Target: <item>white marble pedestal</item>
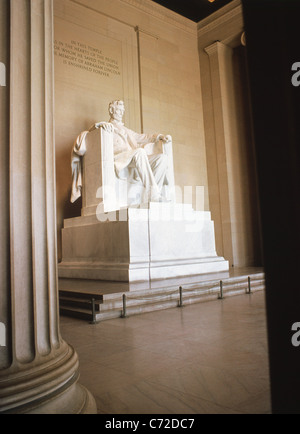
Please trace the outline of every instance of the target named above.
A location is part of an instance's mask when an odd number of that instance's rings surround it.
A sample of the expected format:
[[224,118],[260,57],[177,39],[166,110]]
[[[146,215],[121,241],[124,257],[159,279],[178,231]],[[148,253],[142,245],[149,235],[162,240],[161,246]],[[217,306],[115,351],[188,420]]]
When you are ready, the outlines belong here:
[[218,257],[215,248],[214,225],[209,212],[202,212],[194,211],[191,205],[160,203],[151,203],[147,209],[139,208],[132,208],[112,213],[80,217],[65,220],[62,233],[63,255],[62,261],[59,265],[59,277],[115,281],[133,282],[228,271],[230,264],[222,257]]

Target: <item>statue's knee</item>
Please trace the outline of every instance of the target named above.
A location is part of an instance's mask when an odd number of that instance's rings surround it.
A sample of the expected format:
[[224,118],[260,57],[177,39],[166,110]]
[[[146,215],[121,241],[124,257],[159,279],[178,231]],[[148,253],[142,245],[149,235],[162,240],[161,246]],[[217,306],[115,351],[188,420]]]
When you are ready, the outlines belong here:
[[139,160],[143,159],[147,159],[147,154],[145,150],[146,149],[140,148],[138,148],[135,153],[134,158],[136,161]]
[[143,148],[138,148],[136,151],[137,155],[147,155],[145,149]]

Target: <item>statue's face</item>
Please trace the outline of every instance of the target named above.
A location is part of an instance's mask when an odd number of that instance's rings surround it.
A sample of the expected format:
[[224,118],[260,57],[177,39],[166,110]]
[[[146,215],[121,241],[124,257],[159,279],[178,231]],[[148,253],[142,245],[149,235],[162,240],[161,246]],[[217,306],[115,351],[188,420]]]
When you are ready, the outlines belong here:
[[125,111],[124,103],[121,100],[119,103],[115,105],[113,111],[112,115],[113,119],[117,120],[118,121],[122,121]]

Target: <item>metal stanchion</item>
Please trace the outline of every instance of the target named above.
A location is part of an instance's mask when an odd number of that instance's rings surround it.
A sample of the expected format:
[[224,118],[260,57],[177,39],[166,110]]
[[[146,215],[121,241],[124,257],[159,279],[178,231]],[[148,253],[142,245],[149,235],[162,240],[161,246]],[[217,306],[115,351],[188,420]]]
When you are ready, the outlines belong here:
[[252,293],[251,288],[251,279],[249,275],[248,277],[248,287],[247,294],[251,294]]
[[96,313],[95,304],[95,300],[93,297],[91,301],[92,303],[92,319],[91,324],[94,325],[96,324]]
[[127,295],[123,294],[123,309],[121,317],[124,318],[128,317],[127,316],[126,303],[126,296]]
[[179,300],[178,307],[181,307],[179,308],[183,307],[183,289],[180,285],[179,290],[179,296],[180,296]]
[[223,281],[220,281],[220,292],[218,298],[219,299],[221,300],[224,299],[223,294]]

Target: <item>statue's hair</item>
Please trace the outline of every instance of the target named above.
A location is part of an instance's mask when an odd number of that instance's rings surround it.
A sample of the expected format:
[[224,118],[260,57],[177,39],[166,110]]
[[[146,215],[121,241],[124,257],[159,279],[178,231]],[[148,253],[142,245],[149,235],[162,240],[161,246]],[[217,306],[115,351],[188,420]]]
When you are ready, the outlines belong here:
[[109,108],[109,113],[111,113],[111,109],[114,108],[121,103],[123,103],[124,104],[122,100],[115,100],[111,102],[110,101]]

